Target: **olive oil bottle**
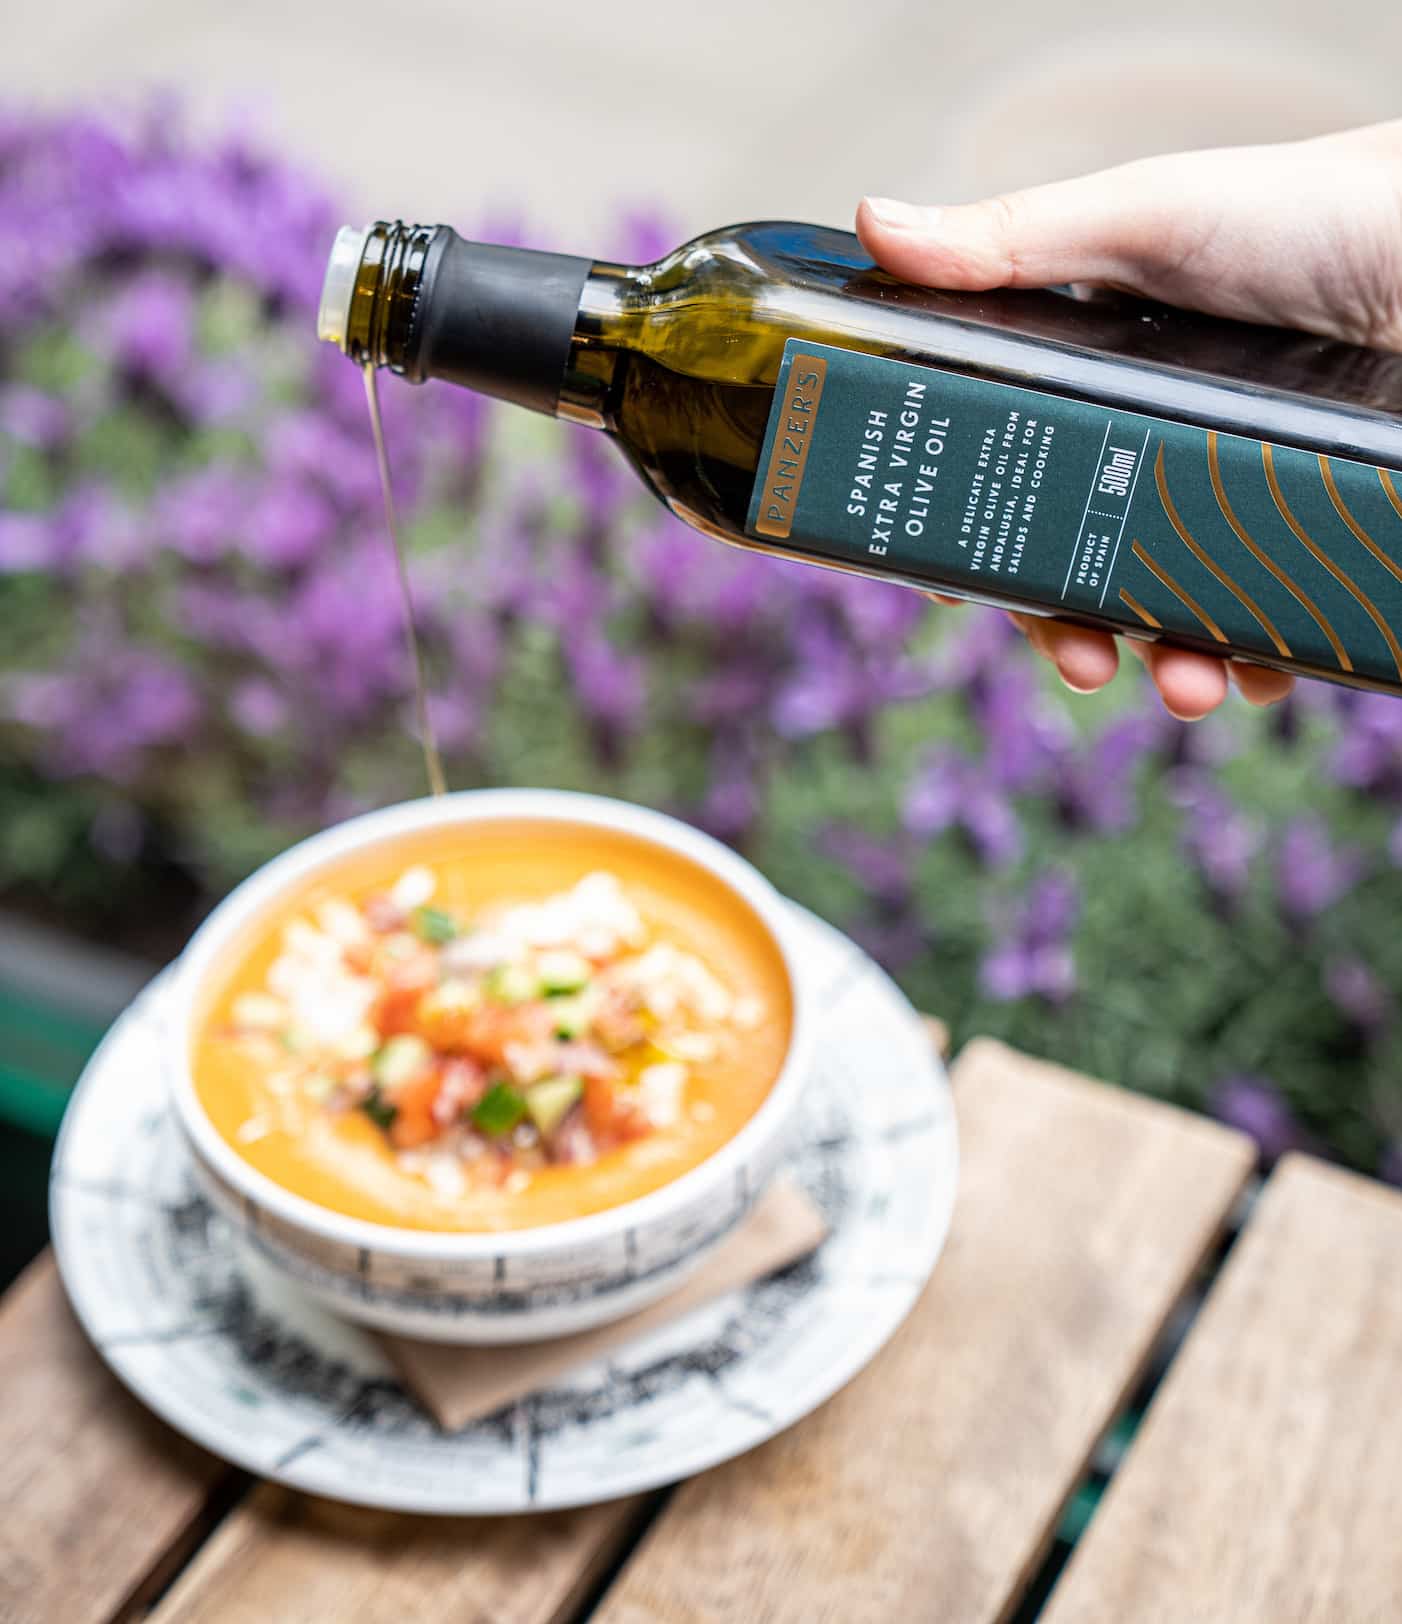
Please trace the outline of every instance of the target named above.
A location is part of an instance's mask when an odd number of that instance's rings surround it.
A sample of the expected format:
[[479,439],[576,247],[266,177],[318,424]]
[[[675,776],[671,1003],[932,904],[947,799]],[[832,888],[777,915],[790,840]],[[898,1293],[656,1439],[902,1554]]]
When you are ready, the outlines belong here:
[[412,381],[440,378],[608,432],[656,496],[699,532],[736,545],[1363,687],[1402,692],[1402,357],[1118,298],[1081,299],[1064,290],[955,294],[904,285],[876,268],[852,235],[818,226],[765,222],[708,233],[649,266],[635,267],[465,241],[448,228],[382,223],[338,235],[327,271],[318,330],[358,364],[389,368]]

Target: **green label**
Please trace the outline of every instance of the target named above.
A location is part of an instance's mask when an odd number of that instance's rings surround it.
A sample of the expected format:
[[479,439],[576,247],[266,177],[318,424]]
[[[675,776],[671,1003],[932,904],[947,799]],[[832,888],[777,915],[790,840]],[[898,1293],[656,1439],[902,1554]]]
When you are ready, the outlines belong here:
[[1292,658],[1330,673],[1402,681],[1402,508],[1402,473],[911,363],[790,339],[785,349],[748,518],[749,534],[797,549],[994,598],[1111,618],[1130,629],[1163,631],[1269,658]]

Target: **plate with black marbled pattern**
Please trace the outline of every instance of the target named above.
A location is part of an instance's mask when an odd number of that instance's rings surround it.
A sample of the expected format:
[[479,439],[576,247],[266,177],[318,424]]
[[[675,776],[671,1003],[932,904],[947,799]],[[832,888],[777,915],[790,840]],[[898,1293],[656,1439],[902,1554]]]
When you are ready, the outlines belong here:
[[446,1514],[502,1514],[599,1502],[675,1482],[750,1449],[802,1418],[854,1376],[895,1332],[925,1285],[948,1232],[957,1179],[957,1130],[947,1078],[916,1013],[878,966],[836,930],[801,912],[803,964],[819,990],[817,1059],[785,1165],[823,1210],[831,1234],[813,1257],[695,1311],[493,1415],[447,1433],[407,1394],[373,1335],[322,1310],[247,1249],[200,1195],[162,1083],[160,982],[154,983],[115,1024],[78,1083],[55,1150],[51,1189],[52,1237],[65,1284],[85,1330],[120,1380],[174,1428],[245,1470],[314,1494],[389,1509]]

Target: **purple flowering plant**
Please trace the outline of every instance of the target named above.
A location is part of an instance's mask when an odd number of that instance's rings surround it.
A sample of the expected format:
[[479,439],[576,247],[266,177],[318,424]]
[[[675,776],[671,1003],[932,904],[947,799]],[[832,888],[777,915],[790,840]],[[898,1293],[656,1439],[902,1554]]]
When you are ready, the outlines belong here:
[[[602,437],[488,405],[460,391],[385,382],[381,392],[437,731],[454,785],[530,783],[597,789],[677,811],[746,851],[786,892],[846,927],[961,1038],[985,1030],[1108,1078],[1216,1113],[1255,1136],[1267,1157],[1303,1145],[1402,1181],[1402,1099],[1391,1054],[1402,962],[1402,704],[1311,686],[1270,716],[1237,707],[1193,729],[1168,719],[1135,669],[1105,695],[1073,701],[1050,682],[1003,616],[934,610],[915,593],[712,546],[657,508]],[[201,906],[293,838],[364,808],[422,793],[407,657],[358,374],[312,333],[318,282],[340,210],[296,164],[273,160],[243,135],[196,141],[167,106],[130,118],[0,112],[0,898],[147,945],[174,946]],[[671,242],[656,218],[620,222],[600,246],[645,261]]]

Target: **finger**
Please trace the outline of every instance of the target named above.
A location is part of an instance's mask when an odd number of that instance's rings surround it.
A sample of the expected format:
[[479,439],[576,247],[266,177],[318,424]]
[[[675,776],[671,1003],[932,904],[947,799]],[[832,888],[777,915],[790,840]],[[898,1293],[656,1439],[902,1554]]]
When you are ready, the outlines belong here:
[[1145,647],[1144,659],[1166,708],[1177,718],[1184,721],[1197,721],[1218,707],[1226,697],[1228,684],[1226,663],[1214,657],[1156,644]]
[[1030,615],[1012,614],[1013,619],[1036,651],[1055,665],[1064,683],[1077,693],[1090,693],[1106,686],[1114,677],[1118,669],[1118,655],[1115,640],[1107,634]]
[[965,205],[941,208],[924,207],[883,198],[864,198],[857,214],[857,230],[865,249],[888,271],[905,280],[938,287],[977,290],[1001,287],[1039,287],[1074,281],[1137,283],[1136,268],[1162,245],[1162,198],[1169,197],[1175,205],[1175,229],[1181,229],[1193,211],[1192,198],[1165,176],[1150,185],[1141,165],[1123,167]]
[[1294,679],[1289,673],[1242,662],[1232,662],[1229,669],[1232,677],[1246,701],[1255,706],[1268,706],[1283,700],[1293,689]]
[[943,606],[958,607],[964,604],[965,600],[931,591],[926,591],[922,593],[931,601]]

